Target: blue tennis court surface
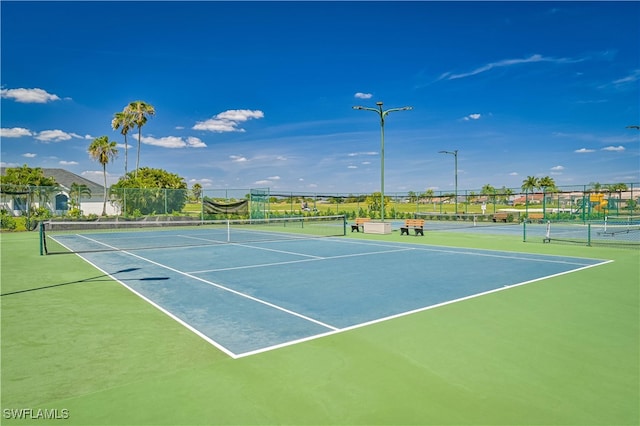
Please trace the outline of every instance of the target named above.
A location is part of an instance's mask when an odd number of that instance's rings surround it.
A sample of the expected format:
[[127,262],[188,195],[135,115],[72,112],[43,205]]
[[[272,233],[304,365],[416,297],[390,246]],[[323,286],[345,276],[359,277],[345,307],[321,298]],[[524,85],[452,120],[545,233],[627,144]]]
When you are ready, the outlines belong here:
[[452,248],[332,237],[328,238],[219,244],[215,245],[85,253],[79,255],[232,357],[236,358],[253,354],[463,299],[606,263],[602,260],[483,250]]

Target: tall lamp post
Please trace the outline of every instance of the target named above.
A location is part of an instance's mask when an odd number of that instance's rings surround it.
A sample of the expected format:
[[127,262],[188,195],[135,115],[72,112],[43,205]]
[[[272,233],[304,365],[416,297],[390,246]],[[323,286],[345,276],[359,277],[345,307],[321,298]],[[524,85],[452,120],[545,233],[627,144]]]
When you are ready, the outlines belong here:
[[455,151],[439,151],[439,153],[445,154],[449,154],[454,155],[455,167],[455,197],[454,201],[455,209],[454,215],[457,215],[457,209],[458,187],[458,173],[457,158],[458,150],[453,150]]
[[398,108],[393,108],[386,110],[382,110],[383,102],[376,102],[377,108],[366,107],[360,106],[353,106],[353,109],[360,110],[366,110],[375,112],[379,115],[380,119],[381,133],[381,221],[384,222],[384,128],[385,118],[388,113],[396,111],[404,111],[413,109],[413,107],[409,106]]

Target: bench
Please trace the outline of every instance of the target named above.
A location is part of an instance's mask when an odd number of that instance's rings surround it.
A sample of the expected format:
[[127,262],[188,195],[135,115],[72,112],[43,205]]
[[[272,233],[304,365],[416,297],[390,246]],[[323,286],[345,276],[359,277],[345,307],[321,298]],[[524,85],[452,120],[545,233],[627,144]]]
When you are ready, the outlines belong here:
[[543,213],[529,213],[527,218],[529,223],[535,222],[539,223],[543,223],[544,215]]
[[409,229],[414,229],[415,235],[420,235],[424,236],[423,230],[424,224],[424,219],[406,219],[403,226],[401,226],[401,235],[409,235]]
[[508,219],[509,215],[513,215],[513,213],[509,212],[498,212],[493,215],[492,220],[493,222],[497,222],[500,221],[506,223]]
[[368,222],[372,219],[368,218],[356,218],[355,220],[355,224],[351,224],[351,232],[355,231],[360,232],[360,231],[361,226],[364,233],[364,222]]

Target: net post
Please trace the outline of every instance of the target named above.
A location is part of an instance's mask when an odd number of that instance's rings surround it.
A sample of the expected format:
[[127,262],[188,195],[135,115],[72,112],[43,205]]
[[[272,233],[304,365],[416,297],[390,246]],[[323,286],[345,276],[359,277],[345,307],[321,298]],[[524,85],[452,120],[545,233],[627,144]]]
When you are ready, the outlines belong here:
[[588,223],[587,226],[587,234],[588,232],[587,241],[587,246],[591,247],[591,223]]
[[45,242],[44,225],[44,221],[40,221],[39,224],[39,240],[40,256],[43,256],[45,253]]
[[231,233],[230,220],[228,219],[226,220],[227,230],[227,242],[230,243],[231,241]]
[[343,234],[341,235],[346,236],[347,234],[347,219],[346,215],[343,215]]
[[523,223],[523,242],[526,242],[526,220],[524,220]]

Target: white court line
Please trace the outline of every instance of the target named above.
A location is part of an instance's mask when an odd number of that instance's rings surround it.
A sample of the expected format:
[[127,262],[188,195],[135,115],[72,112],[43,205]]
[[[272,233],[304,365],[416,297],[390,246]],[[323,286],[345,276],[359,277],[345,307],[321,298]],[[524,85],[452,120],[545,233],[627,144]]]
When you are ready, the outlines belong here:
[[[574,263],[583,267],[514,284],[440,303],[357,324],[343,328],[331,326],[297,313],[214,283],[175,269],[127,251],[119,250],[120,252],[205,283],[291,314],[328,328],[330,331],[239,354],[233,353],[192,326],[130,287],[123,282],[100,268],[88,260],[83,258],[87,262],[112,278],[143,299],[148,302],[234,359],[245,357],[304,342],[390,320],[447,305],[471,299],[547,279],[614,262],[611,260],[604,260],[589,258],[583,259],[600,262],[594,264],[586,265]],[[305,259],[292,262],[301,262],[337,258],[368,255],[409,250],[440,251],[457,254],[480,255],[509,259],[540,261],[545,259],[523,258],[452,250],[426,249],[416,244],[411,247],[403,246],[399,243],[394,245],[362,242],[363,245],[370,245],[395,248],[396,249],[379,252],[351,254],[317,259]],[[85,238],[110,248],[118,250],[117,248],[81,235],[78,236]],[[570,262],[555,261],[551,260],[552,263],[575,264]],[[333,238],[332,240],[344,243],[352,242]],[[539,254],[540,256],[559,257],[563,256]],[[476,249],[480,251],[493,251],[486,249]]]
[[[314,256],[310,259],[305,259],[270,263],[249,265],[233,267],[191,271],[187,272],[194,274],[199,273],[218,272],[220,271],[237,270],[266,267],[282,265],[323,260],[329,260],[361,256],[367,256],[371,255],[384,254],[414,250],[413,248],[397,248],[399,249],[365,253],[360,253],[323,257],[318,257]],[[254,248],[251,246],[245,246],[243,247]],[[282,253],[288,253],[287,251]],[[289,254],[295,254],[294,252]]]
[[597,264],[587,265],[579,268],[550,275],[510,285],[506,285],[502,287],[471,295],[408,311],[373,320],[328,332],[306,337],[306,338],[295,340],[235,355],[236,359],[245,357],[277,349],[303,342],[313,340],[331,335],[337,334],[383,322],[433,309],[444,306],[476,298],[490,294],[511,289],[517,287],[552,278],[606,264],[614,262],[612,260],[607,260]]
[[[235,290],[190,274],[160,263],[154,261],[124,250],[120,250],[120,252],[169,270],[204,283],[218,288],[248,299],[265,305],[289,314],[319,325],[332,330],[338,330],[338,328],[299,313],[244,293]],[[116,248],[105,244],[82,235],[80,236],[94,242],[104,245],[111,248]]]
[[[507,252],[501,250],[483,249],[471,249],[477,251],[471,251],[455,250],[448,248],[428,248],[416,243],[397,243],[396,245],[379,243],[371,243],[364,241],[342,240],[336,239],[335,241],[346,244],[353,244],[370,245],[386,247],[396,247],[403,244],[411,244],[415,250],[443,253],[490,257],[531,261],[540,262],[556,263],[583,266],[585,263],[573,262],[565,260],[548,259],[551,258],[574,259],[580,259],[588,261],[605,261],[601,259],[589,258],[584,258],[569,256],[554,255],[541,253]],[[496,253],[516,253],[520,256],[515,256],[501,255]],[[544,256],[544,258],[527,257],[526,255],[539,256]]]

